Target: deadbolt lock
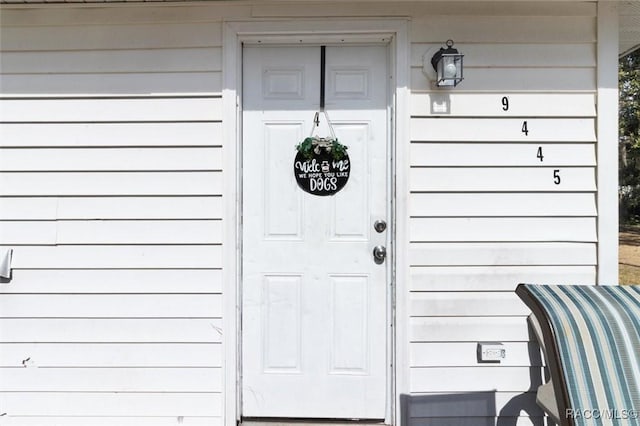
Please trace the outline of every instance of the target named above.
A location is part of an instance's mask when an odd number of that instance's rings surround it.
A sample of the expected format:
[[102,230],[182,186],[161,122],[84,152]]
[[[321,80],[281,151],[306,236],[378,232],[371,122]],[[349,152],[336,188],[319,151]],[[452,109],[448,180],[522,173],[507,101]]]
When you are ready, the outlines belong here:
[[374,230],[375,228],[376,232],[381,233],[385,231],[387,226],[386,222],[383,220],[376,220],[374,224]]

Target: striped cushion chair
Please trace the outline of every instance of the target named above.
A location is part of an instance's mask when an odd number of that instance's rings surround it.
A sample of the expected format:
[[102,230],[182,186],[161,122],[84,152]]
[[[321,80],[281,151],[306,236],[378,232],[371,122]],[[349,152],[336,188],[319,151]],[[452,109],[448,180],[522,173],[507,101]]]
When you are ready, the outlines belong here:
[[563,426],[596,425],[621,425],[640,426],[640,286],[585,286],[520,284],[516,290],[517,295],[526,303],[533,313],[529,320],[544,352],[551,381],[538,388],[537,401],[555,422]]

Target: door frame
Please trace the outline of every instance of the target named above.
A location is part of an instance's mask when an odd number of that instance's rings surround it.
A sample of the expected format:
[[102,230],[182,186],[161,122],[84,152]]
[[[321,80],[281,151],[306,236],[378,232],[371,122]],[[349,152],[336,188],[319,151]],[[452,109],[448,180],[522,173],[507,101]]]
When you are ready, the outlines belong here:
[[223,368],[223,409],[225,426],[235,426],[241,417],[241,340],[242,216],[242,43],[288,44],[379,43],[386,37],[390,52],[390,71],[392,79],[389,96],[390,150],[390,185],[388,189],[391,216],[390,273],[391,291],[387,291],[388,311],[387,356],[392,362],[387,371],[387,403],[385,424],[397,424],[400,418],[400,395],[409,393],[408,286],[409,273],[408,250],[409,243],[408,228],[409,122],[410,48],[408,37],[409,20],[398,18],[383,19],[334,19],[329,22],[319,19],[230,21],[223,25],[223,89],[222,93],[223,115],[223,168],[224,174],[223,191],[223,247],[229,247],[223,250]]

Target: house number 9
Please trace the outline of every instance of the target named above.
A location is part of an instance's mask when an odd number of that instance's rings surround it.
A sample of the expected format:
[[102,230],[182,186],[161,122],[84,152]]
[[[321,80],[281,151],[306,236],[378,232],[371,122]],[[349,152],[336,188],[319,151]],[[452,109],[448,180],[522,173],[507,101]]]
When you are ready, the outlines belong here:
[[501,101],[502,105],[502,110],[504,111],[508,111],[509,109],[509,100],[507,96],[503,96]]

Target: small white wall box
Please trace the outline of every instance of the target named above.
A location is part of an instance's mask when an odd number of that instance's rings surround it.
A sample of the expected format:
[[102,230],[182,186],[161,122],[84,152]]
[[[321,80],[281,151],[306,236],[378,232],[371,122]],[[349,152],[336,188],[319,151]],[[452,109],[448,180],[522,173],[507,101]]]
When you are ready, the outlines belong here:
[[7,280],[11,279],[11,266],[13,250],[11,249],[4,249],[0,251],[0,278],[7,279]]
[[4,249],[0,251],[0,278],[11,279],[11,258],[13,255],[13,249]]
[[506,350],[503,344],[499,342],[479,342],[477,348],[477,352],[478,362],[491,363],[500,363],[502,359],[506,358]]

